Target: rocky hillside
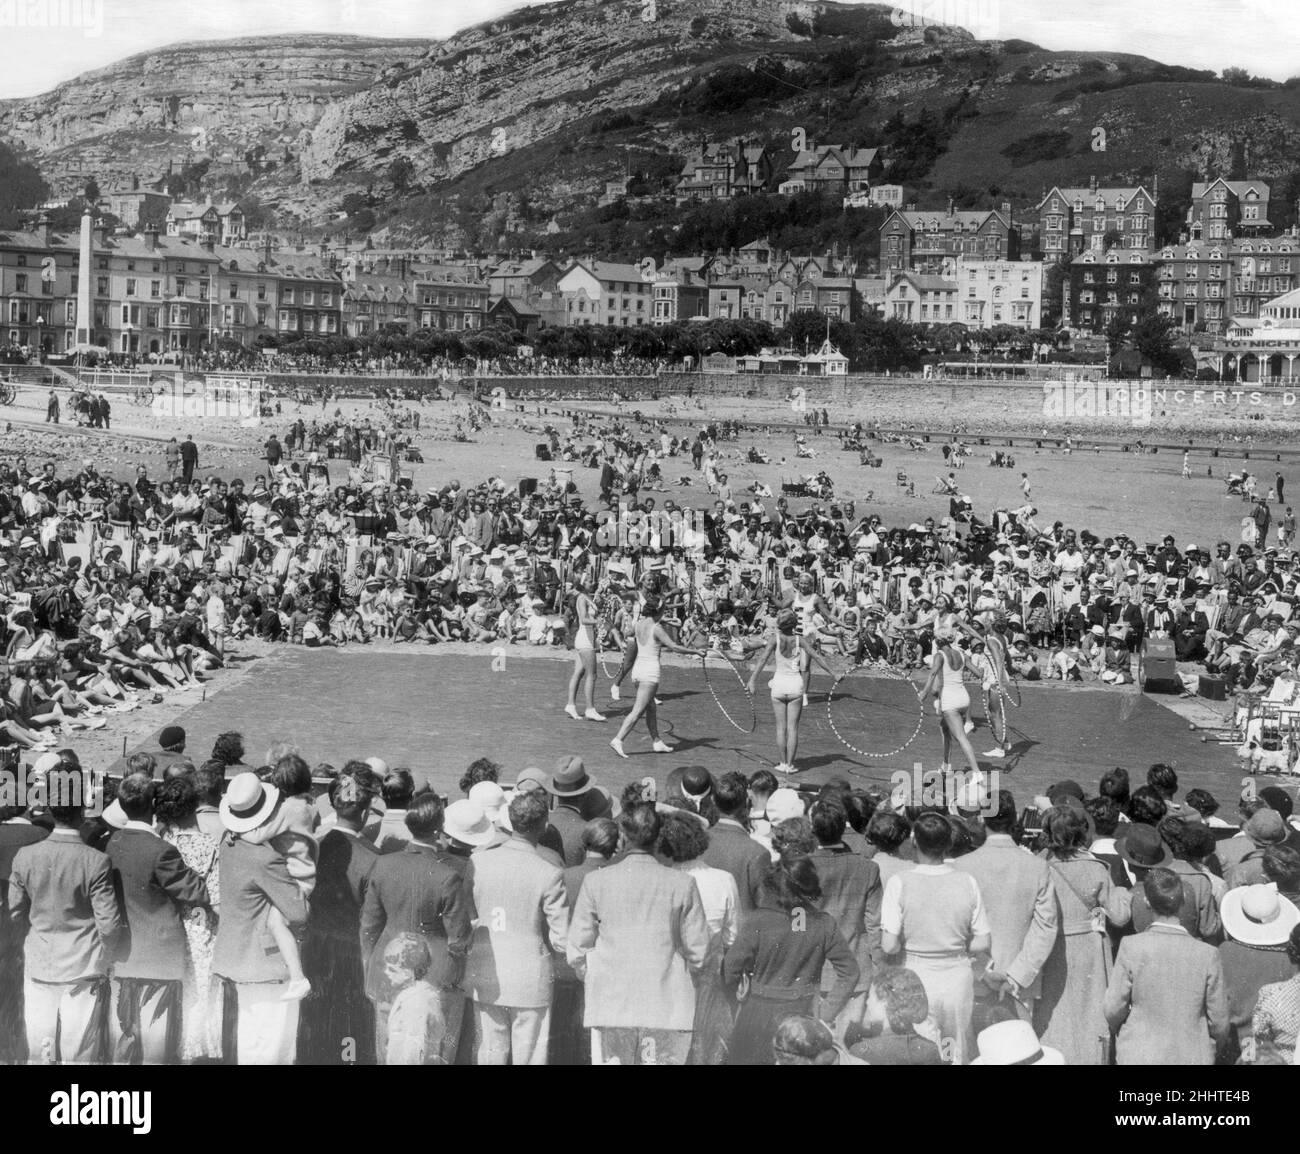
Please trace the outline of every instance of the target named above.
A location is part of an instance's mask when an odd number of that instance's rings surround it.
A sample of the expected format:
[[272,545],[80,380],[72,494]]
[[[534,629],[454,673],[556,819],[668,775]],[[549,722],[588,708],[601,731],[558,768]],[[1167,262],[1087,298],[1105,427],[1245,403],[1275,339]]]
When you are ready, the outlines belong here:
[[[805,41],[814,23],[843,5],[775,0],[564,0],[520,11],[453,36],[404,74],[330,105],[301,154],[301,175],[307,183],[372,170],[376,161],[405,155],[413,162],[417,181],[427,184],[456,176],[488,160],[537,144],[590,116],[647,104],[704,68],[751,63],[776,49]],[[893,38],[901,32],[889,20],[889,9],[874,5],[849,11],[859,30]],[[969,42],[969,34],[953,28],[947,37]],[[919,41],[921,29],[907,34]]]
[[37,97],[0,102],[0,138],[36,155],[51,178],[80,169],[94,174],[102,185],[117,171],[154,171],[158,160],[189,155],[242,157],[244,152],[259,145],[271,149],[295,148],[300,134],[316,123],[330,105],[404,70],[427,54],[432,42],[377,40],[346,36],[318,35],[179,44],[135,56],[79,77]]

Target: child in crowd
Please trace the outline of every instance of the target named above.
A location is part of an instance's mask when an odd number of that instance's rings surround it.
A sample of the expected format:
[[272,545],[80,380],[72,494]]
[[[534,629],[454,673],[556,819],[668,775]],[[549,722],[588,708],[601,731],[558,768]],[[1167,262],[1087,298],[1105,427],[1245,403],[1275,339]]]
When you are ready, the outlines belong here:
[[442,1052],[446,1029],[438,991],[424,979],[432,962],[426,941],[414,933],[407,932],[396,935],[388,944],[383,953],[384,976],[392,995],[388,1019],[388,1037],[385,1061],[388,1066],[448,1064]]
[[[317,849],[314,833],[318,818],[311,799],[311,772],[304,762],[297,758],[284,760],[271,774],[271,782],[280,792],[275,810],[264,824],[240,837],[253,844],[269,844],[286,857],[288,871],[305,898],[310,898],[315,886]],[[268,917],[268,928],[289,972],[290,980],[282,997],[285,1001],[301,999],[311,992],[311,986],[303,971],[300,946],[292,930],[278,909],[271,907]]]

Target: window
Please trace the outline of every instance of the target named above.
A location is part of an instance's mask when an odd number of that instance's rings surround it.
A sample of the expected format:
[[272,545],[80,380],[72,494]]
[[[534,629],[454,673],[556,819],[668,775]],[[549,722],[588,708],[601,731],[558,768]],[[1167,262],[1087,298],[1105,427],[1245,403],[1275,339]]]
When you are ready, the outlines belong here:
[[295,290],[291,287],[287,287],[283,289],[282,296],[283,303],[290,304],[295,303]]
[[96,294],[100,296],[109,296],[109,278],[100,276],[97,280],[97,285]]
[[151,298],[156,299],[161,298],[161,282],[154,279],[151,283],[150,294]]
[[97,260],[97,268],[100,270],[108,270],[109,266],[108,258],[102,257]]
[[27,263],[27,258],[25,254],[18,254],[16,261],[17,267],[26,267]]
[[159,309],[155,307],[146,308],[146,326],[150,328],[157,328],[159,325]]
[[312,290],[304,290],[302,303],[307,306],[314,306],[315,302],[315,292]]
[[265,283],[259,283],[257,286],[257,301],[264,302],[267,298],[267,288]]
[[70,325],[75,325],[76,321],[76,301],[70,299],[65,302],[65,324]]
[[28,278],[26,274],[16,274],[15,279],[15,292],[25,293],[27,289]]
[[1129,282],[1132,285],[1139,285],[1141,282],[1140,272],[1130,271]]
[[126,280],[126,296],[136,296],[136,281],[133,277]]
[[290,310],[282,309],[279,313],[279,326],[282,331],[291,331],[295,327],[293,323],[294,313]]
[[327,308],[332,307],[332,292],[329,290],[322,290],[320,294],[320,302],[321,306]]
[[1111,269],[1107,271],[1106,280],[1108,284],[1113,284],[1117,283],[1118,277],[1117,270]]
[[176,282],[176,295],[182,297],[187,295],[187,279],[182,277],[177,277]]

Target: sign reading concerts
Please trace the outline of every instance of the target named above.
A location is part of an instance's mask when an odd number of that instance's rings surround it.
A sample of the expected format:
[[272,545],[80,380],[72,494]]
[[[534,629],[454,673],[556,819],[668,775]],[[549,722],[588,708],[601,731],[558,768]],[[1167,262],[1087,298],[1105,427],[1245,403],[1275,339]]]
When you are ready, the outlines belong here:
[[1135,426],[1149,425],[1153,419],[1172,410],[1215,407],[1234,407],[1253,412],[1275,411],[1292,408],[1300,401],[1300,381],[1294,389],[1279,390],[1220,385],[1216,387],[1097,381],[1077,383],[1049,383],[1044,385],[1043,414],[1045,418],[1115,417],[1132,421]]

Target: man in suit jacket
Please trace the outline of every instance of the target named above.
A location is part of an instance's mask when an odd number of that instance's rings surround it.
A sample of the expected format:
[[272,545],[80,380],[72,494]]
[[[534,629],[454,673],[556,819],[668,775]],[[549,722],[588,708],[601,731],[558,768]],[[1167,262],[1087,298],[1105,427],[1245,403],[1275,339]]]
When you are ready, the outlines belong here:
[[715,783],[714,800],[720,812],[720,820],[710,831],[709,846],[700,859],[707,865],[727,871],[736,879],[741,911],[754,909],[760,881],[772,861],[769,852],[747,832],[743,823],[749,807],[748,784],[740,773],[725,774]]
[[108,966],[122,929],[119,906],[114,892],[109,857],[83,843],[78,831],[84,816],[85,783],[82,774],[63,765],[49,774],[50,812],[56,825],[46,840],[20,848],[14,856],[7,899],[12,929],[27,936],[24,945],[24,1009],[28,1048],[31,1059],[45,1062],[90,1063],[104,1059],[109,1001]]
[[[817,906],[834,919],[859,965],[859,975],[853,995],[835,1021],[836,1035],[842,1038],[848,1025],[862,1023],[874,965],[882,961],[880,918],[882,887],[878,865],[843,844],[848,814],[837,800],[823,800],[813,805],[809,815],[819,845],[811,855],[821,883],[822,897]],[[825,997],[835,987],[836,976],[833,966],[828,962],[823,972],[821,988]]]
[[442,1056],[449,1064],[458,1049],[465,1000],[459,988],[472,932],[473,905],[461,871],[444,861],[435,842],[443,827],[444,807],[441,798],[429,791],[415,795],[407,812],[406,823],[412,839],[400,852],[380,856],[373,868],[363,900],[360,929],[363,952],[367,957],[365,992],[375,1005],[376,1054],[379,1062],[387,1052],[388,1017],[395,991],[390,988],[384,973],[384,951],[390,939],[406,931],[424,937],[432,959],[426,980],[438,990],[444,1033]]
[[131,773],[119,785],[117,801],[128,820],[109,840],[106,851],[112,864],[114,886],[126,924],[112,969],[117,992],[117,1014],[109,1029],[117,1061],[132,1064],[170,1064],[176,1061],[181,1034],[181,992],[189,955],[181,911],[187,906],[208,904],[205,882],[184,863],[177,848],[154,833],[152,824],[155,783],[149,775]]
[[23,996],[24,967],[23,959],[24,931],[11,921],[8,908],[9,881],[15,856],[21,848],[43,841],[49,834],[49,828],[32,823],[24,806],[0,806],[0,1064],[25,1062],[28,1056],[24,1023]]
[[1018,815],[1012,792],[1001,790],[997,795],[997,814],[985,814],[984,823],[989,835],[982,847],[955,860],[955,867],[971,874],[977,881],[991,929],[990,962],[982,975],[977,974],[976,1000],[992,1001],[1006,994],[1019,1019],[1032,1022],[1034,1003],[1041,991],[1040,973],[1058,939],[1059,909],[1047,863],[1016,845],[1011,835]]
[[290,974],[267,924],[271,908],[278,909],[289,927],[303,926],[309,913],[305,895],[289,872],[285,856],[269,844],[254,844],[238,836],[268,822],[279,798],[278,790],[245,773],[232,781],[219,809],[228,833],[219,853],[220,921],[213,951],[212,973],[224,980],[228,994],[233,994],[237,1009],[232,1022],[228,1014],[223,1031],[223,1050],[227,1058],[246,1065],[292,1065],[295,1059],[300,1002],[282,1000]]
[[[584,999],[582,980],[568,963],[567,954],[553,958],[555,982],[552,999],[552,1013],[548,1065],[591,1065],[590,1038],[582,1023]],[[582,838],[585,855],[583,863],[564,869],[563,876],[567,908],[571,917],[583,882],[587,875],[610,864],[618,853],[620,837],[618,824],[612,818],[602,817],[586,823]]]
[[320,840],[315,889],[312,894],[302,954],[304,972],[316,995],[304,1002],[299,1035],[299,1052],[305,1064],[343,1064],[345,1056],[339,1040],[348,1036],[356,1040],[356,1052],[350,1056],[358,1065],[375,1062],[373,1005],[365,995],[365,975],[360,933],[361,911],[369,879],[380,853],[361,833],[371,813],[373,795],[351,776],[335,778],[330,787],[330,800],[336,820]]
[[584,1025],[592,1029],[593,1064],[684,1065],[691,1043],[695,1006],[693,976],[703,968],[711,939],[699,891],[689,875],[663,866],[652,856],[660,833],[660,820],[652,803],[637,803],[625,809],[619,820],[627,853],[624,860],[590,873],[582,883],[572,918],[568,942],[568,961],[585,982]]
[[475,927],[466,964],[465,987],[471,1000],[477,1042],[475,1058],[477,1065],[546,1065],[548,1052],[553,978],[550,950],[563,955],[570,920],[561,870],[537,854],[536,845],[549,820],[546,796],[538,790],[516,794],[508,807],[512,834],[506,843],[484,849],[471,857],[465,879],[476,911]]
[[1156,918],[1146,931],[1122,939],[1104,1001],[1105,1016],[1117,1035],[1116,1062],[1121,1065],[1213,1065],[1217,1047],[1225,1041],[1230,1029],[1229,1009],[1219,951],[1191,937],[1178,921],[1185,894],[1179,877],[1170,870],[1151,869],[1142,882],[1145,898]]

